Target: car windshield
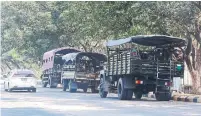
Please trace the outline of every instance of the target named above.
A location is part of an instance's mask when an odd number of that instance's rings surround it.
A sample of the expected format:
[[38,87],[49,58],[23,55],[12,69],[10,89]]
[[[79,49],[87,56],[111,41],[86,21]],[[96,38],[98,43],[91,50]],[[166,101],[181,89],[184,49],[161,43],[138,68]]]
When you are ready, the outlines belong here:
[[33,74],[21,74],[17,73],[19,74],[15,74],[11,77],[35,77],[35,75]]

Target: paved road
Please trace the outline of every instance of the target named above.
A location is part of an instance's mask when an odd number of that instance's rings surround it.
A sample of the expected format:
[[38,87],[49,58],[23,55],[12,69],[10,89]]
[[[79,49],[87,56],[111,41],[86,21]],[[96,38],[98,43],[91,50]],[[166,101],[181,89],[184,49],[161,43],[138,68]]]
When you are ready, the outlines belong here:
[[1,110],[2,116],[178,116],[201,116],[201,104],[197,103],[189,103],[172,101],[166,102],[158,102],[153,99],[143,98],[142,100],[138,101],[134,99],[130,101],[119,101],[116,94],[111,94],[105,99],[100,98],[98,94],[84,93],[81,92],[77,93],[62,92],[61,89],[38,88],[37,93],[23,92],[12,92],[8,93],[1,90]]

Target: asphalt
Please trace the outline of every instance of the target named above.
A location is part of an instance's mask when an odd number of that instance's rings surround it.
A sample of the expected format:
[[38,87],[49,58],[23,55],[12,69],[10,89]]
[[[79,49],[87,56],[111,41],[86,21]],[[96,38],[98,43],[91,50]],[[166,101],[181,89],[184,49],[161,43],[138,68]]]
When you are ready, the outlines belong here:
[[1,116],[178,116],[201,116],[201,103],[194,103],[174,101],[169,101],[159,102],[152,98],[143,97],[143,99],[139,100],[133,99],[129,101],[122,101],[118,100],[116,94],[111,94],[106,98],[100,98],[98,94],[86,93],[79,91],[76,93],[63,92],[58,88],[55,89],[43,88],[38,87],[36,93],[26,92],[5,92],[1,88]]

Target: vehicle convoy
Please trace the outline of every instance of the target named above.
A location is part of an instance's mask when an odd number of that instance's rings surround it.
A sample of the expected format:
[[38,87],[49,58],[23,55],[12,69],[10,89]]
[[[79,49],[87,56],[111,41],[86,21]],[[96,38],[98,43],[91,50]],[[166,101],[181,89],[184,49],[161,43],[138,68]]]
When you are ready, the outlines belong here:
[[106,56],[102,54],[89,52],[78,52],[76,53],[70,53],[63,56],[62,57],[63,61],[62,72],[63,87],[63,91],[66,91],[66,89],[69,89],[70,92],[76,92],[77,89],[83,89],[84,92],[87,92],[87,89],[90,88],[92,93],[98,93],[98,86],[100,81],[98,75],[99,77],[99,71],[103,69],[103,67],[101,64],[107,60]]
[[19,69],[15,69],[17,70],[12,70],[6,75],[4,75],[4,90],[6,91],[21,90],[26,90],[34,92],[36,92],[36,85],[37,81],[35,76],[33,72],[31,70]]
[[112,92],[117,91],[119,100],[128,100],[132,99],[133,93],[134,93],[136,99],[141,99],[142,95],[152,91],[154,92],[157,100],[160,101],[166,101],[170,100],[171,92],[170,88],[173,77],[182,77],[184,69],[183,60],[183,56],[176,60],[174,56],[178,55],[177,50],[179,49],[183,51],[185,48],[186,43],[185,40],[175,37],[166,36],[162,35],[138,35],[140,36],[135,36],[124,39],[115,40],[111,40],[107,42],[107,54],[108,58],[107,61],[106,66],[104,70],[100,71],[100,80],[99,91],[100,97],[104,98],[107,97],[108,92]]
[[79,52],[81,51],[73,48],[64,47],[62,48],[54,49],[45,53],[44,52],[42,66],[42,71],[43,71],[41,76],[43,87],[47,87],[48,83],[49,84],[49,88],[56,88],[59,83],[60,85],[62,81],[61,77],[62,65],[63,63],[62,56],[67,54],[70,53]]

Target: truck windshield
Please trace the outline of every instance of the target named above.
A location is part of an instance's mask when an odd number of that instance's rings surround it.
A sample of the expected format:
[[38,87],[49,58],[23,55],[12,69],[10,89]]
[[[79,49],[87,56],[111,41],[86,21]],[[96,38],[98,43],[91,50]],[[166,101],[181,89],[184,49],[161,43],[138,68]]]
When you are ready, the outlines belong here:
[[75,65],[67,65],[63,67],[63,71],[75,71]]

